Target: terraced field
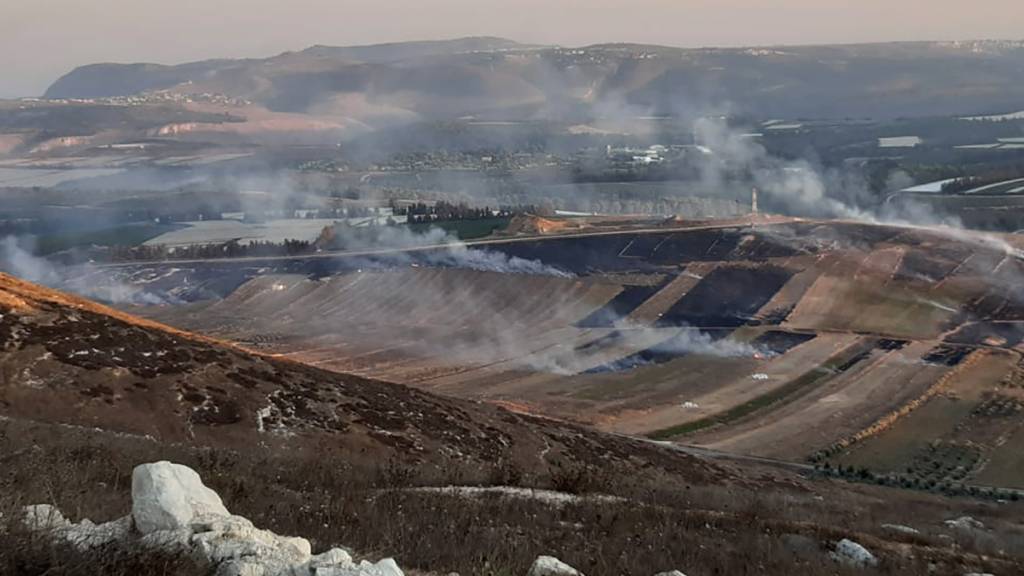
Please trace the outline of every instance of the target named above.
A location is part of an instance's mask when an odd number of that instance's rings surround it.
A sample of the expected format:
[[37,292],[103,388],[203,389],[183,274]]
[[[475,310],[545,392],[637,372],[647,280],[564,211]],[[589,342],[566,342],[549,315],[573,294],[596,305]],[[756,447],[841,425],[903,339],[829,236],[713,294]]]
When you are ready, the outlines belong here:
[[[185,305],[148,308],[142,312],[166,322],[327,369],[408,384],[453,396],[480,400],[615,431],[756,456],[869,468],[878,473],[909,473],[924,479],[950,477],[958,481],[1024,486],[1024,472],[1011,448],[1024,422],[1024,371],[1019,348],[1024,337],[1024,266],[1012,237],[976,238],[958,232],[836,222],[795,221],[783,224],[637,232],[492,243],[478,249],[507,260],[523,259],[563,273],[552,275],[471,270],[449,261],[440,265],[411,254],[395,260],[318,262],[314,270],[299,261],[234,273],[238,287]],[[195,282],[205,282],[202,272],[192,271]]]

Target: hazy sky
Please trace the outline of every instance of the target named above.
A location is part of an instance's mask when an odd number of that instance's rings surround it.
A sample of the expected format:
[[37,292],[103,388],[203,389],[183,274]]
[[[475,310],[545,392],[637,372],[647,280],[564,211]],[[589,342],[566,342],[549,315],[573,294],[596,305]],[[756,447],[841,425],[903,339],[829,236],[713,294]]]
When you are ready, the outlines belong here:
[[38,95],[58,76],[78,65],[100,61],[173,63],[215,57],[266,56],[315,44],[344,45],[476,35],[502,36],[525,42],[571,45],[624,41],[686,46],[790,44],[929,39],[1023,38],[1024,0],[703,0],[105,0],[0,0],[0,97]]

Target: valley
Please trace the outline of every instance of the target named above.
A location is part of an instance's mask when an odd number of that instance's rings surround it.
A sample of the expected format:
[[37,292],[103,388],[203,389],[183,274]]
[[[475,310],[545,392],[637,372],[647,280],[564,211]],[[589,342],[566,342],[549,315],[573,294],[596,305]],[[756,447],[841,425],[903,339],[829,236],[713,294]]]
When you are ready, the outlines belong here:
[[[912,424],[945,403],[964,406],[965,438],[980,456],[954,480],[983,482],[990,466],[1000,467],[1003,445],[1016,430],[1016,419],[990,419],[978,429],[959,389],[969,386],[980,411],[997,401],[1013,410],[1023,325],[1017,311],[1017,280],[1024,270],[1012,237],[953,237],[943,231],[837,222],[795,221],[754,225],[486,241],[469,249],[536,261],[559,273],[550,275],[467,268],[456,259],[442,265],[414,251],[397,260],[381,253],[332,258],[331,272],[313,260],[269,261],[254,275],[254,263],[211,263],[219,278],[234,265],[237,279],[217,296],[179,305],[132,309],[159,320],[256,350],[334,371],[400,383],[443,395],[477,400],[617,432],[738,453],[802,462],[856,463],[881,473],[904,473],[905,458],[886,455],[900,449],[899,434],[913,435],[921,455],[948,433],[920,431]],[[1004,471],[999,486],[1024,489],[1024,477]],[[202,284],[203,268],[193,268],[190,281]]]

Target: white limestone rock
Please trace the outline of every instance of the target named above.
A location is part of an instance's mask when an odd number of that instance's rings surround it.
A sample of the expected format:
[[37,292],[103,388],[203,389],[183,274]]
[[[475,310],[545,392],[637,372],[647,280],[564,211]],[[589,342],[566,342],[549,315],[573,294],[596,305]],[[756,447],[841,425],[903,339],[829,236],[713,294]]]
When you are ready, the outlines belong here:
[[849,539],[843,539],[837,543],[834,551],[830,553],[832,559],[837,562],[844,565],[854,567],[873,567],[877,566],[878,562],[877,558],[869,551],[861,545]]
[[138,543],[145,548],[152,549],[162,550],[173,553],[185,553],[190,551],[193,532],[190,528],[182,528],[175,530],[166,530],[153,532],[142,536],[138,539]]
[[962,517],[945,521],[944,523],[947,527],[964,532],[980,531],[985,530],[985,525],[981,522],[969,516],[962,516]]
[[673,570],[671,571],[659,573],[654,576],[685,576],[687,575],[678,570]]
[[[132,515],[96,526],[88,520],[73,525],[54,507],[47,505],[25,507],[22,520],[30,530],[49,533],[54,539],[63,539],[82,549],[98,547],[111,542],[120,541],[150,549],[189,555],[206,564],[219,576],[405,576],[391,557],[375,563],[364,561],[356,564],[348,551],[338,547],[313,557],[310,542],[304,538],[283,536],[257,528],[246,518],[230,514],[214,491],[204,486],[198,474],[187,467],[166,462],[138,466],[133,473],[132,492],[133,496]],[[537,576],[577,575],[573,572],[540,572]]]
[[554,557],[541,555],[533,563],[528,573],[528,576],[582,576],[582,574],[574,568]]
[[405,576],[394,560],[390,558],[386,558],[376,563],[372,563],[364,560],[357,564],[351,562],[343,563],[327,566],[319,566],[310,570],[309,574],[313,576]]
[[223,564],[219,566],[216,572],[216,576],[274,576],[278,574],[285,574],[292,576],[292,573],[287,571],[282,572],[283,568],[279,567],[270,567],[264,562],[257,559],[248,558]]
[[117,520],[97,525],[85,518],[80,523],[73,523],[66,519],[58,509],[52,505],[42,504],[38,505],[26,506],[23,510],[23,523],[27,529],[37,532],[45,532],[55,539],[64,540],[79,549],[84,550],[97,547],[129,537],[133,525],[131,517],[127,516]]
[[163,530],[176,530],[186,527],[196,518],[230,515],[217,494],[203,484],[198,474],[189,467],[163,461],[155,463],[139,465],[134,469],[132,479],[132,514],[137,530],[144,535]]
[[306,567],[309,573],[315,576],[329,576],[337,570],[354,568],[356,566],[349,551],[339,548],[334,548],[326,552],[312,557],[307,564]]
[[71,524],[56,507],[48,504],[41,504],[23,507],[23,524],[28,530],[36,532],[59,530],[70,526]]
[[919,535],[920,531],[911,527],[903,525],[895,524],[882,524],[881,528],[890,532],[908,535]]
[[70,543],[82,550],[103,546],[113,542],[125,540],[131,536],[133,528],[133,521],[131,516],[126,516],[119,519],[97,525],[86,519],[78,524],[74,524],[61,531],[61,535]]

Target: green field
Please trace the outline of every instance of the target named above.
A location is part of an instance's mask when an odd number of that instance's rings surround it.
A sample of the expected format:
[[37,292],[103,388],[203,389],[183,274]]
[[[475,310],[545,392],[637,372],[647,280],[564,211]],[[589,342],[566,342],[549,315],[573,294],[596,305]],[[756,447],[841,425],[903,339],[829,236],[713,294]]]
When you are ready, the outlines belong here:
[[47,255],[74,248],[94,245],[103,246],[135,246],[166,233],[184,227],[171,224],[139,223],[92,230],[55,234],[49,234],[38,237],[36,245],[36,252],[41,255]]
[[876,472],[902,472],[913,462],[915,457],[926,452],[930,444],[937,439],[951,436],[958,424],[967,418],[976,406],[976,402],[944,396],[938,396],[930,400],[918,409],[906,416],[890,429],[855,446],[835,460],[837,464],[867,468]]
[[439,228],[461,240],[469,240],[481,238],[488,236],[496,230],[503,228],[508,225],[510,218],[487,218],[485,219],[433,222],[415,223],[407,225],[410,230],[416,233],[424,233],[432,228]]

